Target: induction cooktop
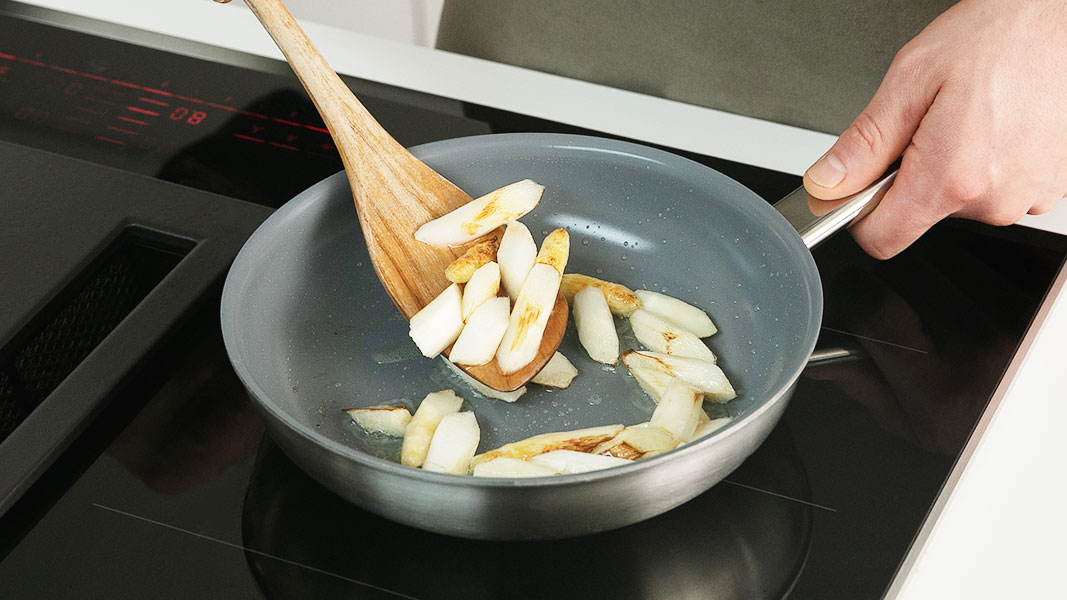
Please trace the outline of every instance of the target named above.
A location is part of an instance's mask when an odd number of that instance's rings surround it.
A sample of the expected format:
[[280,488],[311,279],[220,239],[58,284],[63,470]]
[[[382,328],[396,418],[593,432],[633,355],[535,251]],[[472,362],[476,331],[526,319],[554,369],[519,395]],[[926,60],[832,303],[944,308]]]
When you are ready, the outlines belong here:
[[[430,534],[393,523],[349,505],[308,478],[267,438],[223,352],[216,318],[221,278],[241,243],[272,209],[341,167],[331,139],[285,64],[5,2],[0,3],[0,175],[3,185],[0,389],[0,596],[15,598],[449,598],[602,597],[625,598],[877,598],[886,591],[1067,255],[1067,238],[1042,231],[951,221],[940,224],[900,256],[884,263],[868,257],[844,234],[814,251],[824,281],[826,308],[820,347],[852,350],[805,372],[784,418],[763,446],[724,482],[671,512],[624,529],[567,540],[529,543],[480,542]],[[388,130],[406,145],[467,135],[512,131],[597,132],[348,77],[346,81]],[[740,181],[771,202],[797,187],[799,177],[682,152]]]

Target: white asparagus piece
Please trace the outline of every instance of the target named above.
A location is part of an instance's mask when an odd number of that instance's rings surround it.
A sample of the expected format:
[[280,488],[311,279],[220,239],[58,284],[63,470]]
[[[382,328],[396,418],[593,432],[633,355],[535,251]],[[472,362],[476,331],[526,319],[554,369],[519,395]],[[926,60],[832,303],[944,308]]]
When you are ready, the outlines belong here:
[[504,374],[515,372],[530,363],[536,356],[548,321],[554,306],[562,275],[569,257],[569,235],[565,229],[558,228],[546,236],[535,259],[535,263],[523,284],[511,314],[508,327],[497,353],[498,366]]
[[441,246],[454,246],[464,244],[485,235],[498,227],[523,216],[537,205],[541,198],[545,187],[526,179],[498,189],[471,201],[440,217],[422,225],[415,233],[415,239],[426,244]]
[[497,351],[496,357],[501,371],[506,374],[516,371],[527,365],[537,354],[550,315],[555,303],[560,276],[557,270],[548,264],[534,264],[511,313],[507,329]]
[[496,353],[498,347],[509,324],[510,302],[507,297],[494,297],[484,302],[471,315],[449,354],[449,358],[453,363],[461,365],[481,365],[490,361]]
[[582,274],[572,273],[565,273],[561,281],[560,290],[569,302],[573,302],[574,294],[588,286],[599,287],[604,294],[610,309],[615,316],[629,317],[633,311],[641,307],[640,301],[632,290],[620,284],[602,280]]
[[689,357],[716,363],[718,358],[696,335],[680,327],[673,322],[663,318],[645,309],[638,309],[631,314],[630,319],[631,327],[638,341],[649,349],[654,351],[678,356]]
[[476,451],[480,438],[480,429],[473,412],[465,411],[450,414],[444,417],[434,431],[422,469],[429,471],[465,475],[469,471],[470,462]]
[[614,437],[618,432],[623,430],[623,425],[616,424],[569,431],[548,433],[537,435],[515,442],[507,444],[474,457],[472,465],[503,457],[507,457],[524,459],[558,449],[566,449],[585,452]]
[[529,458],[530,462],[541,464],[553,469],[560,474],[576,474],[605,469],[628,464],[632,464],[632,461],[616,457],[569,450],[555,450]]
[[527,392],[526,385],[515,390],[508,392],[503,392],[489,387],[469,375],[459,367],[451,362],[446,357],[442,356],[441,358],[452,372],[460,378],[476,392],[485,397],[500,400],[511,403],[516,401]]
[[578,374],[578,370],[573,365],[563,354],[557,351],[540,372],[531,379],[531,382],[540,385],[563,389],[567,388]]
[[500,271],[498,263],[492,261],[478,268],[464,286],[461,307],[462,317],[465,323],[478,307],[484,302],[496,296],[500,285]]
[[661,428],[647,422],[626,427],[609,440],[602,443],[591,451],[595,454],[603,454],[630,460],[636,460],[656,455],[673,449],[678,446],[678,441],[669,433]]
[[674,378],[672,374],[663,369],[659,365],[653,366],[649,363],[647,358],[633,353],[627,352],[622,355],[622,361],[639,386],[658,404],[666,389]]
[[558,474],[555,470],[548,466],[516,458],[502,457],[475,465],[472,472],[474,477],[519,478],[553,476]]
[[502,237],[497,252],[497,260],[500,269],[501,283],[508,296],[513,300],[517,299],[523,285],[535,261],[538,249],[528,228],[519,221],[514,221],[508,224]]
[[722,428],[731,422],[734,418],[730,417],[721,417],[714,419],[710,419],[706,422],[698,426],[689,440],[691,442],[706,436]]
[[641,302],[642,308],[658,315],[677,324],[700,338],[708,337],[717,332],[717,328],[709,317],[704,311],[681,300],[664,294],[646,290],[636,290],[635,293]]
[[448,415],[458,412],[462,404],[463,400],[451,390],[441,390],[429,394],[423,399],[405,430],[401,451],[401,463],[408,466],[419,467],[424,463],[434,433],[443,418]]
[[710,362],[687,357],[674,356],[662,353],[647,351],[631,351],[623,354],[623,362],[629,367],[635,366],[639,368],[659,370],[671,376],[680,378],[700,393],[704,394],[707,400],[722,403],[726,402],[737,396],[735,391],[722,369]]
[[668,387],[652,415],[649,422],[652,426],[657,426],[671,434],[677,441],[682,442],[690,440],[698,425],[699,414],[703,412],[703,399],[700,394],[681,379],[676,378]]
[[453,283],[411,318],[409,324],[409,335],[425,357],[432,358],[439,354],[459,337],[463,327],[463,321],[461,308],[462,294],[458,284]]
[[588,286],[574,294],[573,315],[580,342],[592,359],[601,363],[613,365],[617,362],[619,355],[619,341],[613,317],[603,293],[598,287]]
[[468,282],[476,270],[485,264],[496,260],[496,253],[500,241],[492,234],[471,244],[462,255],[450,263],[445,270],[445,276],[449,281],[462,284]]
[[569,258],[569,234],[564,228],[558,228],[548,234],[542,241],[539,251],[535,258],[535,264],[546,264],[555,268],[561,277],[565,273],[565,268]]
[[707,423],[711,420],[707,413],[702,409],[699,413],[697,427],[698,429],[702,426]]
[[404,435],[405,429],[412,417],[410,411],[402,406],[390,406],[382,405],[369,407],[345,409],[345,411],[355,423],[365,430],[372,433],[382,433],[389,436],[400,437]]

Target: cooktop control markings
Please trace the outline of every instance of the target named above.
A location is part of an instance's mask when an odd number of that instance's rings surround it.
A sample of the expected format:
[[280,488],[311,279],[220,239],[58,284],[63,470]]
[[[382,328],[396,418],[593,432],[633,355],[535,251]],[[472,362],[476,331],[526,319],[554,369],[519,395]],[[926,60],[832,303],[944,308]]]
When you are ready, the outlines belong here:
[[[59,82],[63,94],[78,97],[91,105],[73,106],[72,111],[100,119],[112,114],[115,120],[147,127],[154,118],[166,117],[168,121],[187,126],[195,126],[214,121],[208,111],[199,107],[211,108],[243,116],[325,134],[330,133],[325,128],[241,109],[233,106],[135,83],[45,62],[36,58],[28,58],[0,51],[0,60],[53,71],[97,83],[97,88],[90,88],[80,82]],[[137,135],[133,132],[116,130],[113,124],[98,122],[72,115],[64,115],[59,119],[82,126],[74,127],[51,124],[53,129],[73,134],[91,134],[96,140],[116,146],[127,146],[126,142],[110,137],[109,132],[118,132],[127,135]],[[85,95],[86,91],[108,95],[98,84],[141,92],[134,98],[125,97],[128,103],[120,115],[109,110],[116,102]],[[279,136],[287,143],[255,138],[261,128],[252,127],[251,135],[233,134],[236,138],[251,141],[259,141],[280,149],[303,152],[320,158],[329,155],[307,150],[291,144],[299,138],[295,135]],[[24,107],[14,116],[18,119],[48,120],[51,116],[45,111],[31,107]],[[166,141],[161,139],[144,140],[137,146],[141,151],[168,147]],[[5,76],[11,71],[12,64],[0,64],[0,83],[7,83]],[[326,147],[314,141],[312,147]],[[191,108],[177,103],[191,104],[197,108]]]

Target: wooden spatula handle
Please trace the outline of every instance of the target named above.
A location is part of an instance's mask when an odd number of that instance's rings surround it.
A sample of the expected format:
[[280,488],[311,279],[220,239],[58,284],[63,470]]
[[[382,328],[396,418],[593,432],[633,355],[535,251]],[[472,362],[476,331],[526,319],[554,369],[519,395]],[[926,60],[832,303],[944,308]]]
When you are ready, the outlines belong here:
[[[244,0],[247,5],[284,54],[328,127],[343,161],[371,263],[389,295],[403,315],[409,319],[450,284],[444,276],[445,269],[463,250],[453,248],[432,246],[415,241],[414,234],[418,227],[470,201],[467,194],[416,158],[386,132],[369,113],[327,63],[280,0]],[[483,383],[502,391],[514,390],[523,384],[547,362],[559,344],[567,319],[566,301],[558,295],[556,308],[550,318],[538,355],[525,369],[505,376],[495,362],[468,371]]]
[[[342,154],[348,168],[348,159],[365,159],[368,152],[381,152],[381,145],[390,146],[389,151],[405,150],[388,134],[359,101],[317,50],[288,10],[280,0],[244,0],[287,59],[321,115]],[[361,156],[355,157],[346,156],[346,151],[354,150]]]
[[466,194],[414,157],[375,120],[323,58],[280,0],[244,0],[247,5],[286,57],[328,127],[343,162],[372,263],[390,296],[408,319],[447,286],[443,270],[459,252],[433,248],[417,242],[412,236],[418,226],[449,211],[471,199]]

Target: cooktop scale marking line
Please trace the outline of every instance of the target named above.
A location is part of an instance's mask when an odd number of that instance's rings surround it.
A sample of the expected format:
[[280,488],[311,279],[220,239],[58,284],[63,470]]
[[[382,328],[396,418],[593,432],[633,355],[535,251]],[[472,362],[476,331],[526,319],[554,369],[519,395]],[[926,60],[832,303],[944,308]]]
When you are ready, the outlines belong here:
[[170,105],[166,102],[158,100],[145,97],[141,96],[143,97],[138,97],[138,100],[147,103],[160,106],[164,106],[165,107]]
[[418,598],[335,573],[247,547],[159,521],[93,502],[92,506],[97,508],[186,534],[202,539],[282,562],[291,565],[360,585],[410,600],[419,600]]
[[134,112],[151,116],[160,116],[158,112],[148,110],[133,106],[126,106],[127,110]]
[[128,145],[126,141],[118,140],[104,136],[96,136],[95,139],[109,143],[124,146]]
[[800,503],[831,512],[837,512],[837,509],[807,501],[789,496],[733,481],[729,479],[723,479],[721,483],[728,483],[740,487],[767,494],[784,499]]

